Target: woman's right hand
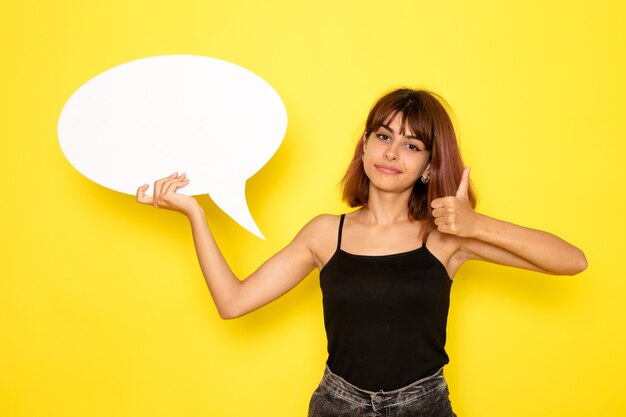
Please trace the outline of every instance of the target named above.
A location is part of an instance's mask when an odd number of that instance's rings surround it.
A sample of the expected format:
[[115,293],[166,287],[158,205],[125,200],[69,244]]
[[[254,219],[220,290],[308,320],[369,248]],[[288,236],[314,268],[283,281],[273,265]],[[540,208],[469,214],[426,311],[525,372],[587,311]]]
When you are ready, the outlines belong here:
[[157,208],[162,208],[179,212],[189,216],[192,212],[200,207],[195,198],[185,195],[177,193],[176,190],[185,186],[189,183],[189,179],[186,178],[186,174],[179,175],[175,173],[165,178],[155,181],[153,189],[153,196],[144,195],[149,185],[145,184],[137,189],[136,201],[143,204],[151,205]]
[[204,217],[204,213],[195,198],[177,193],[176,190],[188,184],[185,174],[179,175],[175,173],[155,182],[153,196],[145,196],[148,184],[139,187],[137,191],[137,202],[180,212],[189,217],[195,247],[202,273],[221,317],[227,319],[239,317],[264,305],[278,298],[302,281],[316,266],[315,248],[319,245],[320,240],[329,241],[332,248],[336,234],[337,216],[319,216],[304,227],[291,243],[267,261],[247,278],[241,281],[234,274],[217,246]]

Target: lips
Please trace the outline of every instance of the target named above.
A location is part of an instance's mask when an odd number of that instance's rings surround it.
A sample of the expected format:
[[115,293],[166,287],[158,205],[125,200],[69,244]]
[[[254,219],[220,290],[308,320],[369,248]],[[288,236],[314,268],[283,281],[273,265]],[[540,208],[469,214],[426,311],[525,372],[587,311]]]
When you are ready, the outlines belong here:
[[384,165],[375,164],[375,167],[381,172],[388,175],[396,175],[401,173],[401,171],[395,168],[390,166]]

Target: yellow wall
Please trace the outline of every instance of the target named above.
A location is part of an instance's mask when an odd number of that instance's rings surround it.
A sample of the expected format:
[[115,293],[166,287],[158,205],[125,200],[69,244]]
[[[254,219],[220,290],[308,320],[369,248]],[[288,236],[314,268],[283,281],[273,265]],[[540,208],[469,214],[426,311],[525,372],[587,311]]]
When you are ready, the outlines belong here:
[[479,212],[555,233],[585,250],[590,267],[577,277],[555,277],[482,263],[464,265],[454,282],[448,332],[451,362],[447,369],[454,409],[463,417],[499,417],[610,416],[624,411],[626,284],[624,261],[626,154],[626,6],[619,0],[498,2],[476,1],[225,1],[102,1],[96,2],[11,0],[0,3],[0,172],[2,176],[0,291],[0,416],[303,416],[322,371],[326,353],[317,272],[280,300],[240,320],[220,321],[197,266],[186,219],[176,214],[154,210],[87,180],[69,165],[57,144],[56,121],[64,102],[84,81],[117,64],[152,55],[187,53],[217,57],[248,68],[268,80],[282,96],[289,114],[288,133],[276,156],[246,185],[251,210],[268,241],[257,239],[220,212],[206,196],[200,197],[216,237],[235,271],[243,277],[288,242],[308,219],[321,212],[343,212],[337,187],[370,104],[386,89],[403,85],[429,88],[445,96],[454,110],[463,151],[479,194]]

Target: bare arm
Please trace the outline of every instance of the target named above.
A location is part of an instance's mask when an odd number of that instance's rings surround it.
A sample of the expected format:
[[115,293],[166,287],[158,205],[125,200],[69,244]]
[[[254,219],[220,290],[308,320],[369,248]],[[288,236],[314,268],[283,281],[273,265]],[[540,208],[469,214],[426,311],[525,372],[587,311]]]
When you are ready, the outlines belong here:
[[194,198],[176,193],[176,189],[189,183],[184,174],[180,176],[174,175],[155,182],[153,198],[144,195],[147,185],[138,188],[137,201],[143,203],[180,212],[186,215],[190,221],[196,252],[204,278],[221,317],[227,319],[239,317],[260,307],[276,299],[294,287],[316,267],[315,259],[310,249],[312,238],[316,232],[315,222],[311,222],[298,234],[291,243],[267,261],[245,280],[241,281],[234,275],[218,247],[206,223],[203,210]]
[[305,227],[290,244],[272,257],[247,278],[241,281],[234,275],[218,247],[205,221],[204,214],[200,208],[189,216],[197,256],[206,282],[221,317],[226,319],[239,317],[273,301],[293,288],[315,268],[314,258],[308,249],[307,238],[311,231]]
[[479,259],[490,260],[496,256],[496,263],[512,264],[506,262],[507,258],[497,257],[499,254],[493,249],[489,245],[499,248],[532,264],[535,268],[529,265],[526,269],[533,269],[541,272],[559,275],[574,275],[586,269],[587,263],[584,253],[578,248],[550,233],[517,225],[479,214],[474,236],[474,240],[465,240],[461,246],[468,254],[468,259]]
[[469,180],[469,169],[466,168],[456,196],[437,199],[432,202],[433,211],[439,231],[460,237],[458,249],[454,256],[461,261],[475,259],[534,270],[545,273],[561,275],[574,275],[586,269],[587,263],[584,252],[560,238],[550,233],[517,225],[477,213],[472,209],[467,198],[467,187]]
[[[586,268],[587,263],[583,252],[579,249],[556,236],[549,233],[520,226],[485,216],[489,222],[497,222],[494,231],[496,238],[490,241],[493,235],[485,234],[484,240],[473,237],[464,237],[452,236],[457,240],[456,251],[451,260],[451,264],[456,266],[455,270],[464,262],[468,260],[479,260],[556,275],[575,275]],[[505,229],[500,229],[498,223],[505,223]],[[524,233],[519,236],[518,231]]]

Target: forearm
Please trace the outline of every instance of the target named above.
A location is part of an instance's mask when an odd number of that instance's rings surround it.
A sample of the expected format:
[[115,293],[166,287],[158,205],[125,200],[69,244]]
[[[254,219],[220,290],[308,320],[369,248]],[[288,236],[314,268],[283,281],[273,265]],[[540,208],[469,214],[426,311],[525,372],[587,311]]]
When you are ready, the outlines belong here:
[[582,271],[587,267],[587,262],[584,254],[581,250],[558,237],[550,233],[517,225],[477,213],[476,223],[473,238],[492,244],[523,258],[540,268],[554,274],[565,275],[573,275]]
[[191,225],[193,238],[197,257],[205,280],[212,297],[220,315],[224,319],[236,317],[236,308],[235,304],[241,287],[241,282],[233,273],[217,245],[207,225],[203,210],[199,207],[187,215]]

